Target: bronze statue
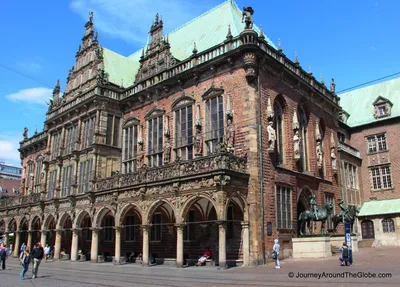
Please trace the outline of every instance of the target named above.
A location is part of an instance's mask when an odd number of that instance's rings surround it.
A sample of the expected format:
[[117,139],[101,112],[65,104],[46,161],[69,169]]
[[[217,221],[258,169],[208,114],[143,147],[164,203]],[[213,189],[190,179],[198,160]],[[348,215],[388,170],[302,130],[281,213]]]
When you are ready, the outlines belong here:
[[333,230],[335,234],[336,230],[336,229],[339,223],[348,222],[351,224],[351,233],[353,229],[353,225],[358,213],[360,212],[359,208],[355,205],[351,205],[345,206],[343,200],[341,200],[338,205],[341,209],[340,213],[333,216],[332,218],[333,226]]
[[332,213],[333,209],[333,204],[331,203],[325,203],[322,208],[315,206],[316,209],[313,211],[306,210],[300,213],[298,220],[299,228],[300,226],[299,231],[300,235],[303,235],[304,224],[306,223],[306,233],[311,234],[311,223],[315,221],[321,221],[321,228],[320,232],[321,234],[325,234],[327,232],[325,228],[325,223]]
[[252,16],[254,13],[254,9],[253,11],[252,7],[244,7],[243,10],[242,19],[242,24],[244,20],[245,24],[246,24],[245,29],[252,29],[253,27],[253,23]]
[[315,194],[313,194],[310,200],[310,204],[313,212],[313,214],[318,222],[318,208],[316,200]]

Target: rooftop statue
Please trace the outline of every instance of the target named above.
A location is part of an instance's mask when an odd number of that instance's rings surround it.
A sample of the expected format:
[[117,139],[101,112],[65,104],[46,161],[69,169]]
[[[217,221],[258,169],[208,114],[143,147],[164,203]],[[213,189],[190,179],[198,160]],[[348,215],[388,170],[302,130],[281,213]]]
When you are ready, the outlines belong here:
[[244,21],[246,25],[245,28],[246,29],[252,29],[253,27],[253,21],[252,16],[254,13],[254,9],[253,11],[252,7],[244,7],[243,10],[242,24]]

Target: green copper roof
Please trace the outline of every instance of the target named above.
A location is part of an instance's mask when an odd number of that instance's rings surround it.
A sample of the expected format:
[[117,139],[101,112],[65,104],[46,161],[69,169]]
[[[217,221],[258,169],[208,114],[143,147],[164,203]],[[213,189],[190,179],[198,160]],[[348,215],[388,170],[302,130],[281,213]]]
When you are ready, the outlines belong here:
[[[400,116],[400,78],[396,78],[391,80],[379,83],[338,95],[341,99],[340,104],[345,111],[350,114],[346,124],[352,127],[358,126],[395,117]],[[374,108],[373,103],[379,96],[383,97],[391,101],[393,105],[391,109],[391,116],[375,119],[374,116]]]
[[374,200],[366,202],[364,202],[358,215],[359,217],[362,216],[367,216],[378,215],[389,214],[400,213],[400,199],[394,199],[390,200],[379,200],[381,201]]
[[125,57],[110,50],[105,48],[103,48],[104,67],[105,71],[108,75],[108,80],[112,83],[125,88],[131,86],[134,81],[137,71],[139,67],[139,63],[138,62]]
[[[192,54],[195,42],[199,53],[224,42],[228,33],[228,27],[231,26],[231,33],[233,37],[238,36],[243,30],[245,25],[242,21],[242,12],[233,0],[229,0],[216,7],[185,24],[179,28],[168,34],[168,40],[170,44],[172,55],[179,60],[183,60],[189,58]],[[106,72],[109,74],[109,81],[120,86],[127,87],[133,84],[135,77],[140,65],[139,60],[143,49],[141,49],[127,57],[118,54],[105,48],[103,53]],[[275,48],[277,47],[264,35],[266,41]],[[257,33],[261,30],[254,24],[253,28]]]
[[[225,2],[194,19],[168,34],[168,40],[171,46],[171,52],[174,57],[180,60],[183,60],[191,56],[193,51],[194,43],[196,43],[196,47],[199,53],[219,44],[224,42],[228,33],[228,27],[231,26],[231,33],[233,37],[238,36],[243,30],[245,25],[242,21],[242,11],[239,9],[234,1],[229,0]],[[141,55],[141,49],[128,57],[132,59],[139,60]],[[270,40],[265,36],[266,41],[272,46],[276,48]],[[253,27],[256,32],[259,33],[259,28],[254,25]]]

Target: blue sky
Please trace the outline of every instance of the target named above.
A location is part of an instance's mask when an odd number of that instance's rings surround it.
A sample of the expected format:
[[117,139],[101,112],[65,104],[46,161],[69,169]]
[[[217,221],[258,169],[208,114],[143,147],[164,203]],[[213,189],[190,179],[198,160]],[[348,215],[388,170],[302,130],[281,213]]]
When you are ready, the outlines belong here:
[[[29,135],[33,134],[36,128],[42,130],[47,108],[46,101],[51,95],[52,89],[59,78],[63,91],[69,69],[73,66],[75,57],[90,10],[95,11],[94,21],[99,34],[99,40],[102,45],[123,55],[128,55],[143,47],[147,39],[147,33],[156,13],[160,13],[164,22],[164,32],[168,33],[193,18],[223,2],[214,0],[150,0],[105,0],[15,1],[7,0],[2,2],[0,13],[1,48],[0,59],[0,104],[2,116],[0,123],[0,158],[11,164],[19,165],[18,141],[22,139],[22,132],[25,125],[29,128]],[[319,80],[321,75],[328,86],[331,78],[335,78],[337,92],[341,90],[400,71],[399,43],[398,30],[400,19],[396,14],[400,7],[400,2],[395,0],[355,0],[351,1],[337,0],[291,0],[267,1],[235,0],[239,7],[252,6],[255,11],[254,20],[257,25],[262,25],[264,32],[276,45],[279,38],[285,54],[291,59],[297,53],[301,66],[307,71],[311,65],[314,76]],[[22,73],[36,80],[32,80],[9,70],[5,67]]]

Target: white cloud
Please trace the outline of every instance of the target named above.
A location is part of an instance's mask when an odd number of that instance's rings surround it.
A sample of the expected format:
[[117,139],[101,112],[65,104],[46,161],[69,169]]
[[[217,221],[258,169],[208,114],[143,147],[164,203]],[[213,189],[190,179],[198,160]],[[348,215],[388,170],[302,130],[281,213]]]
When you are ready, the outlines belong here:
[[52,90],[48,88],[29,88],[31,89],[27,89],[21,90],[15,93],[7,95],[6,96],[9,100],[17,102],[30,103],[46,105],[46,104],[52,96]]
[[168,33],[216,5],[214,0],[197,1],[191,0],[153,0],[150,2],[147,0],[115,0],[111,1],[107,0],[73,0],[71,4],[72,9],[86,20],[89,18],[88,13],[94,11],[94,21],[96,29],[109,35],[109,36],[122,39],[129,43],[133,43],[143,45],[146,43],[148,33],[151,25],[155,18],[156,12],[161,14],[164,25],[164,33]]
[[14,165],[20,165],[20,154],[18,150],[19,146],[19,140],[22,140],[22,133],[20,137],[1,134],[0,135],[0,160],[4,160],[6,163]]

